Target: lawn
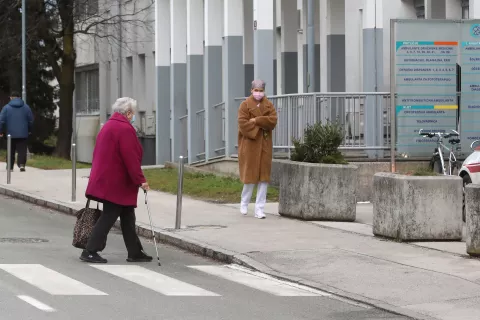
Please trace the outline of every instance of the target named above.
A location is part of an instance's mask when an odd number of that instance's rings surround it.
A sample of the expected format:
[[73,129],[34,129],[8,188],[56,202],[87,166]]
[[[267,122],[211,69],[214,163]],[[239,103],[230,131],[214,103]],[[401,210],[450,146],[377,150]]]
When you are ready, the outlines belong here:
[[[219,203],[239,203],[243,185],[238,178],[228,177],[222,177],[211,174],[195,173],[185,172],[183,194],[198,199]],[[177,190],[177,169],[148,169],[143,171],[152,189],[172,194],[176,194]],[[52,170],[71,169],[72,161],[56,157],[43,155],[32,155],[27,162],[27,166],[47,170]],[[267,201],[272,202],[278,202],[278,189],[273,187],[269,187],[267,197]],[[90,168],[91,164],[77,163],[77,169]],[[6,155],[6,150],[0,150],[0,161],[5,161]],[[255,197],[252,197],[252,201],[255,201]]]
[[[72,165],[72,161],[65,159],[51,156],[43,155],[32,155],[27,161],[27,166],[28,166],[40,169],[48,170],[52,170],[71,169]],[[81,163],[77,162],[77,168],[80,169],[86,168],[90,168],[92,166],[89,164]],[[6,150],[0,150],[0,161],[6,161]]]
[[[229,177],[221,177],[209,174],[184,172],[184,179],[183,194],[195,198],[220,203],[236,203],[240,201],[240,196],[242,191],[243,185],[237,178]],[[177,169],[147,169],[144,173],[152,189],[169,193],[176,194],[177,190]],[[278,202],[278,189],[273,187],[269,187],[267,197],[267,201],[272,202]],[[251,201],[255,201],[254,196]]]

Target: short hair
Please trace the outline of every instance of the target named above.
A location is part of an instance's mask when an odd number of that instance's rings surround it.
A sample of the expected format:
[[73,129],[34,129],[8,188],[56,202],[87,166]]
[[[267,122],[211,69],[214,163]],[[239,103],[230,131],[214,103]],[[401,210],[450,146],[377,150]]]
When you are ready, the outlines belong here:
[[17,98],[21,97],[20,93],[17,91],[12,91],[10,95],[10,97],[14,97]]
[[265,89],[266,85],[266,84],[263,80],[257,79],[255,80],[253,80],[251,84],[251,89]]
[[129,111],[133,112],[131,113],[136,113],[137,107],[137,101],[131,98],[127,97],[123,97],[118,99],[117,99],[115,103],[113,104],[112,109],[113,113],[117,112],[124,115]]

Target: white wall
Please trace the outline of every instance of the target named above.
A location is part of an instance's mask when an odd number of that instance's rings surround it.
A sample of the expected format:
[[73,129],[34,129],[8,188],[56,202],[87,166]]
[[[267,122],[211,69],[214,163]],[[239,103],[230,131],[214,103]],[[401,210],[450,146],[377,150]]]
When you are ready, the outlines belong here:
[[345,0],[345,20],[349,27],[345,28],[346,56],[346,92],[359,92],[363,90],[362,80],[363,76],[363,67],[362,69],[363,61],[363,1],[353,0]]
[[383,83],[379,83],[378,91],[382,91],[384,92],[389,91],[390,81],[390,19],[416,19],[416,12],[413,4],[413,0],[383,0],[383,47],[384,45],[383,54],[383,60],[384,79]]

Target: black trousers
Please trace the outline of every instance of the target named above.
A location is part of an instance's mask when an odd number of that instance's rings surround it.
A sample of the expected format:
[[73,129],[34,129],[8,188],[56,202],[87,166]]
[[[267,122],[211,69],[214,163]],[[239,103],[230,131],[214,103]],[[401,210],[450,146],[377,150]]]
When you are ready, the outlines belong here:
[[132,257],[139,254],[143,248],[139,239],[136,233],[136,227],[135,223],[136,219],[134,209],[133,207],[126,207],[108,202],[104,202],[103,207],[103,211],[94,228],[86,247],[87,250],[91,252],[99,252],[107,238],[109,232],[120,216],[122,234],[128,252],[128,256]]
[[11,155],[10,159],[11,163],[11,168],[13,171],[15,160],[15,155],[18,151],[18,155],[17,162],[18,167],[25,167],[27,159],[27,139],[25,138],[12,138],[11,141]]

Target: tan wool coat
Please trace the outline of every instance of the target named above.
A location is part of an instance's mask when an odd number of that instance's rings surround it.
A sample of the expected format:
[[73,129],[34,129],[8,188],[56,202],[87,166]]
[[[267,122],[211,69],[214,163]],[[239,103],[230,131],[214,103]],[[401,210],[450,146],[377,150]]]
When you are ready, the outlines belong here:
[[[277,113],[272,103],[265,97],[259,103],[251,96],[240,105],[238,113],[238,125],[239,129],[238,138],[238,153],[240,177],[241,181],[245,184],[256,184],[260,182],[270,182],[270,177],[273,153],[272,130],[277,126]],[[252,118],[256,118],[256,123],[250,122]]]

